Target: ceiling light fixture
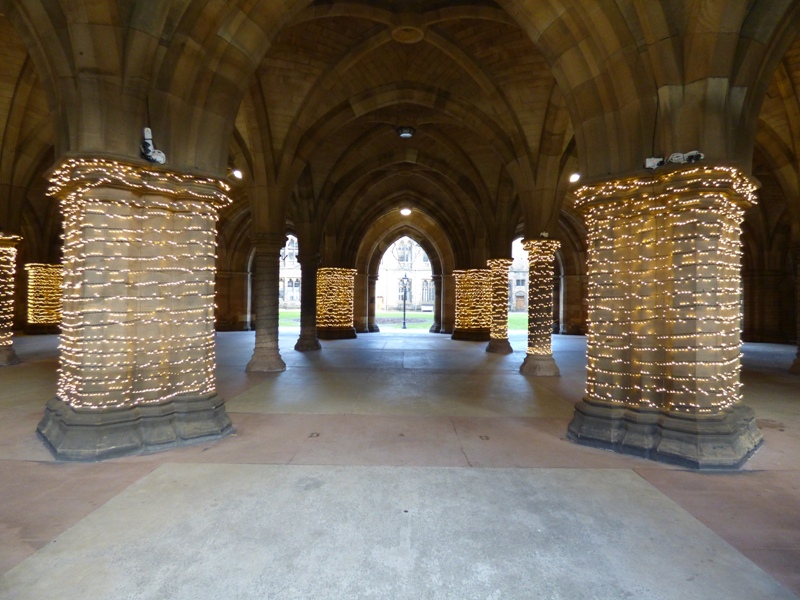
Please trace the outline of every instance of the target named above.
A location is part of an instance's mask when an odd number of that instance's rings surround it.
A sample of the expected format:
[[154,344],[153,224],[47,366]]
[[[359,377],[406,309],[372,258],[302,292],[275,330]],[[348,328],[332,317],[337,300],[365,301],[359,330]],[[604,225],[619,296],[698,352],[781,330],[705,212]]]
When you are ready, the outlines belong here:
[[581,176],[579,173],[575,172],[570,175],[569,180],[572,184],[580,180]]
[[412,137],[416,131],[413,127],[409,126],[401,126],[396,129],[398,135],[402,138],[407,139]]
[[405,207],[401,209],[400,210],[401,215],[405,216],[409,216],[412,212],[413,211],[409,208]]

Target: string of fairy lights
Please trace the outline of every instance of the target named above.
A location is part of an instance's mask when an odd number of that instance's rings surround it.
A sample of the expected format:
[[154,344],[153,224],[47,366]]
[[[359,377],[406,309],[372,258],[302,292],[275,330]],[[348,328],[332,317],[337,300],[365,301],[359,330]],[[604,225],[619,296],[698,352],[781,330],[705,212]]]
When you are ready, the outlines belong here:
[[553,285],[555,258],[555,254],[560,246],[560,242],[548,239],[523,240],[523,248],[528,252],[529,274],[528,330],[528,342],[526,354],[540,356],[552,356],[551,336],[552,332],[553,298]]
[[317,328],[346,328],[353,327],[354,295],[354,280],[357,270],[345,268],[328,268],[317,269]]
[[17,251],[16,245],[23,239],[19,236],[0,233],[0,349],[11,347],[13,340],[14,291]]
[[225,193],[231,189],[225,182],[100,159],[70,159],[63,162],[51,175],[49,194],[59,198],[64,225],[62,263],[64,268],[63,307],[58,396],[73,407],[87,409],[131,406],[161,402],[179,395],[206,395],[214,393],[214,286],[216,251],[216,224],[219,209],[232,201]]
[[745,207],[755,202],[755,186],[750,179],[731,167],[697,167],[645,180],[631,179],[578,189],[578,206],[584,210],[588,232],[589,312],[587,397],[598,400],[694,413],[713,413],[741,401],[739,374],[740,355],[740,264],[741,254],[740,229]]
[[493,310],[492,303],[492,278],[490,269],[471,269],[467,270],[453,270],[455,282],[455,325],[456,329],[468,330],[481,329],[491,330]]
[[62,265],[58,265],[38,263],[29,263],[24,266],[28,277],[27,312],[27,323],[34,325],[58,325],[62,318],[62,287],[64,278]]
[[509,269],[513,262],[511,259],[490,259],[486,262],[489,267],[491,275],[491,302],[492,318],[490,335],[491,339],[503,340],[508,339],[508,310],[509,292],[508,277]]

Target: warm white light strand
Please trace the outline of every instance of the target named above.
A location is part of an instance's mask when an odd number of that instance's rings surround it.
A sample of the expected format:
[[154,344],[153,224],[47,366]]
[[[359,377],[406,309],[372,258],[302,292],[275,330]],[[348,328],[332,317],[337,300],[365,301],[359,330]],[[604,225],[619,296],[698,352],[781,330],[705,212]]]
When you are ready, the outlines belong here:
[[455,312],[455,329],[471,330],[480,329],[490,330],[492,325],[492,296],[491,273],[489,269],[454,270],[456,303]]
[[69,159],[53,172],[49,192],[59,198],[64,221],[64,302],[58,396],[74,407],[88,410],[158,403],[180,395],[204,395],[214,393],[214,285],[216,250],[216,223],[219,209],[231,201],[225,193],[231,188],[223,181],[180,174],[100,159]]
[[729,167],[698,167],[649,179],[627,179],[584,188],[577,191],[578,204],[585,212],[588,232],[589,314],[587,397],[592,399],[676,411],[711,414],[741,401],[739,374],[740,350],[740,229],[744,207],[755,201],[755,186],[749,178]]
[[508,339],[508,312],[509,290],[509,269],[513,262],[511,259],[491,259],[486,262],[491,272],[491,296],[492,308],[491,339],[503,340]]
[[27,312],[27,323],[34,325],[57,325],[61,323],[62,315],[62,299],[63,269],[61,265],[57,265],[37,263],[29,263],[24,266],[28,277]]
[[555,254],[560,246],[560,242],[548,239],[523,240],[523,248],[528,252],[529,270],[528,331],[528,344],[526,353],[530,355],[547,356],[552,355],[551,339],[552,335],[553,297],[553,285],[555,261]]
[[326,328],[344,328],[353,327],[354,320],[353,316],[354,306],[354,279],[357,271],[353,269],[339,268],[319,268],[317,272],[317,327]]
[[0,233],[0,349],[11,347],[13,340],[14,291],[17,251],[16,246],[22,238],[18,236]]

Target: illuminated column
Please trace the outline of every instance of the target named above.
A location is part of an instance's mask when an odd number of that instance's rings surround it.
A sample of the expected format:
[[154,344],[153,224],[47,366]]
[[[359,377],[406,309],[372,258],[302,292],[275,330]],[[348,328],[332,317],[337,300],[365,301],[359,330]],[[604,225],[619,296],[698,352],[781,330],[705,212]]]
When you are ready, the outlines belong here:
[[294,349],[299,352],[316,351],[322,349],[317,336],[316,322],[317,314],[317,274],[320,257],[316,254],[308,256],[301,253],[298,258],[301,268],[301,301],[300,334]]
[[63,270],[61,265],[34,263],[25,264],[28,281],[27,308],[27,323],[29,332],[48,333],[58,333],[58,328],[62,319],[62,294]]
[[317,334],[320,339],[349,339],[357,337],[353,322],[353,302],[355,269],[339,268],[320,268],[318,272],[317,291]]
[[4,366],[16,364],[20,361],[13,348],[14,288],[17,252],[16,245],[22,238],[18,236],[0,233],[0,366]]
[[376,286],[378,279],[378,275],[369,275],[368,284],[368,332],[379,332],[380,329],[376,321]]
[[457,270],[453,272],[455,279],[455,327],[451,337],[455,340],[480,341],[489,341],[492,321],[491,295],[491,272],[487,269],[471,269],[469,270]]
[[629,179],[578,189],[576,206],[585,212],[588,234],[589,306],[588,361],[586,394],[569,426],[569,437],[579,442],[697,468],[737,468],[762,442],[753,411],[742,403],[739,378],[740,354],[740,226],[745,208],[755,201],[755,184],[735,169],[724,167],[691,167],[639,179]]
[[59,199],[64,224],[63,247],[64,287],[57,399],[50,400],[37,431],[58,458],[90,460],[168,448],[198,441],[218,438],[232,431],[223,400],[216,395],[214,339],[214,284],[217,216],[219,208],[229,202],[225,182],[101,159],[67,159],[53,171],[49,193]]
[[434,286],[433,322],[429,332],[434,333],[442,333],[442,306],[443,302],[442,293],[442,275],[433,274],[432,279]]
[[560,372],[552,354],[551,344],[553,316],[553,284],[555,253],[561,244],[557,241],[547,239],[523,240],[523,248],[528,252],[529,270],[528,315],[528,344],[525,358],[520,368],[520,374],[533,376],[559,376]]
[[279,234],[255,234],[254,239],[255,244],[254,267],[254,283],[253,287],[256,318],[255,323],[255,346],[253,355],[246,367],[247,372],[280,372],[285,370],[286,366],[279,353],[279,290],[280,268],[280,252],[286,243],[286,236]]
[[487,263],[491,272],[491,301],[492,317],[490,339],[486,349],[487,352],[502,354],[509,354],[513,353],[508,337],[509,278],[508,273],[513,260],[509,259],[489,259]]
[[798,351],[793,364],[790,368],[790,372],[796,374],[800,375],[800,248],[795,250],[796,287],[796,312],[797,334]]

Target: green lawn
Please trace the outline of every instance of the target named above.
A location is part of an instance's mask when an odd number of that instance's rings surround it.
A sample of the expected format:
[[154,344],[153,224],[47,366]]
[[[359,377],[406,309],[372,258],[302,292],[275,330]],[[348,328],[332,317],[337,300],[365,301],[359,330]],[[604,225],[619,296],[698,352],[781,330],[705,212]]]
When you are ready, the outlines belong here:
[[[407,311],[406,320],[408,329],[429,329],[433,322],[433,314],[429,312],[419,312]],[[379,311],[376,315],[376,319],[380,328],[402,328],[402,311]],[[280,309],[279,326],[300,326],[300,310],[288,310]],[[527,312],[510,312],[509,317],[509,330],[516,330],[525,331],[527,327]]]

